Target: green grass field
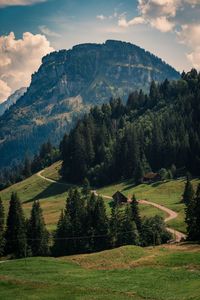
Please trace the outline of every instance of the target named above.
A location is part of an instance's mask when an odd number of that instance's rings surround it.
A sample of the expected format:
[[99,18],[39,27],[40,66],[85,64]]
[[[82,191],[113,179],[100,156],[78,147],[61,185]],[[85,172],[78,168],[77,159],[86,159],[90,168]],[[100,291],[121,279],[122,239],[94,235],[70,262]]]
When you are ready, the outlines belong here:
[[[0,195],[4,203],[7,212],[10,196],[12,191],[17,191],[22,202],[25,213],[28,218],[32,205],[32,204],[35,199],[40,200],[41,205],[47,226],[49,230],[55,229],[59,218],[61,209],[65,208],[65,202],[67,195],[68,185],[50,182],[34,174],[33,176],[4,190],[0,192]],[[184,220],[184,205],[180,203],[182,193],[184,188],[185,180],[182,179],[178,180],[174,180],[152,184],[144,184],[134,187],[131,181],[127,181],[102,188],[96,191],[100,194],[111,196],[118,190],[123,192],[127,196],[131,197],[133,193],[136,195],[137,199],[146,199],[163,205],[179,213],[178,218],[175,219],[169,222],[169,225],[174,228],[183,232],[186,230]],[[61,162],[57,162],[42,172],[42,175],[50,179],[61,182],[60,172]],[[165,213],[160,210],[149,205],[139,205],[142,217],[146,216],[148,217],[158,215],[165,217]],[[111,210],[111,200],[107,199],[104,199],[108,214]],[[192,181],[195,188],[200,181],[200,180],[196,179]]]
[[95,299],[114,299],[119,300],[123,299],[146,300],[200,300],[200,287],[199,283],[200,273],[200,246],[187,245],[177,246],[169,245],[143,249],[135,246],[127,246],[98,253],[59,258],[32,258],[0,263],[0,299],[11,300],[9,299],[21,300],[38,299],[42,300],[46,299],[50,300]]
[[[0,192],[0,195],[2,199],[7,213],[9,201],[12,191],[16,191],[18,194],[23,204],[23,208],[26,216],[28,217],[34,200],[40,200],[41,207],[42,207],[45,219],[48,229],[55,229],[60,213],[60,211],[64,208],[67,195],[67,191],[69,187],[68,185],[59,185],[55,183],[49,182],[47,180],[43,179],[36,175],[34,175],[29,178],[6,189]],[[50,168],[51,175],[52,173],[52,166],[44,172],[48,173]],[[56,177],[56,169],[55,170],[54,174]],[[53,166],[56,167],[55,163]]]
[[[137,199],[146,199],[153,202],[158,203],[171,209],[178,213],[178,218],[171,220],[168,224],[172,227],[180,231],[185,232],[186,230],[185,222],[184,221],[185,215],[184,211],[185,207],[180,201],[182,196],[185,184],[185,179],[180,179],[176,180],[172,180],[164,182],[159,182],[152,184],[142,184],[136,187],[130,182],[132,181],[127,181],[113,185],[109,186],[103,188],[98,190],[98,193],[111,196],[114,192],[118,190],[122,192],[127,196],[130,197],[135,194]],[[199,179],[193,179],[192,183],[195,189],[200,181]],[[143,214],[144,215],[150,216],[151,207],[148,207]],[[140,205],[141,210],[143,205]]]

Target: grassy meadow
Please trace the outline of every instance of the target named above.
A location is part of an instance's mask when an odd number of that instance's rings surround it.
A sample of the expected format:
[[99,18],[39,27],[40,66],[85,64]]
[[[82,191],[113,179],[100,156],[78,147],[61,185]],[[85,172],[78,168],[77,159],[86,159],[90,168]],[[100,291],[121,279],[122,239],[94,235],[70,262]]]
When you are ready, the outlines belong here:
[[[26,216],[28,217],[34,200],[40,200],[41,205],[46,223],[49,230],[55,229],[61,211],[65,206],[65,202],[69,185],[50,182],[42,178],[35,174],[29,178],[6,189],[0,192],[0,195],[4,203],[7,212],[10,196],[12,191],[16,191],[21,199]],[[135,187],[131,181],[126,181],[99,189],[97,190],[98,194],[111,196],[118,190],[123,192],[127,196],[131,197],[133,193],[135,194],[137,199],[146,199],[163,205],[179,213],[178,218],[177,218],[169,222],[169,225],[174,228],[183,232],[186,230],[184,220],[184,205],[180,202],[184,187],[185,179],[180,179],[178,180],[174,180],[163,182],[159,182],[152,184],[142,184]],[[43,170],[42,176],[62,183],[60,172],[61,162],[58,162]],[[142,216],[153,216],[157,214],[164,217],[167,215],[162,211],[149,205],[140,205],[140,211]],[[104,198],[106,207],[109,214],[111,211],[112,204],[111,200]],[[200,181],[200,180],[196,179],[192,181],[195,188]]]
[[4,299],[8,300],[13,299],[19,300],[24,299],[38,299],[42,300],[73,299],[109,299],[129,299],[140,300],[144,299],[153,300],[199,300],[200,290],[199,280],[200,276],[200,246],[188,245],[164,245],[153,248],[142,248],[134,246],[127,246],[98,253],[73,256],[58,258],[31,258],[0,263],[0,299]]

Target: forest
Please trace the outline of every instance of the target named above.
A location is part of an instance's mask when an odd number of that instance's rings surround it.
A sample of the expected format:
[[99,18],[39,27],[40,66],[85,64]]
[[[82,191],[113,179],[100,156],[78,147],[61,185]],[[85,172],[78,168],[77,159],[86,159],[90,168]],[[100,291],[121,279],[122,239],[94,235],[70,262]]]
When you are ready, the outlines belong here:
[[200,125],[199,121],[200,117],[200,76],[194,68],[188,74],[183,73],[180,80],[170,82],[166,79],[163,83],[159,84],[152,82],[150,89],[149,95],[144,94],[142,90],[133,92],[129,97],[125,105],[120,99],[111,99],[109,104],[105,104],[95,107],[78,122],[76,126],[70,133],[65,135],[60,145],[61,156],[63,160],[62,173],[63,178],[68,182],[76,183],[82,183],[85,177],[89,180],[92,185],[99,186],[125,179],[133,178],[135,184],[139,183],[145,172],[152,171],[160,171],[165,173],[165,177],[171,178],[185,175],[187,171],[196,176],[200,175]]

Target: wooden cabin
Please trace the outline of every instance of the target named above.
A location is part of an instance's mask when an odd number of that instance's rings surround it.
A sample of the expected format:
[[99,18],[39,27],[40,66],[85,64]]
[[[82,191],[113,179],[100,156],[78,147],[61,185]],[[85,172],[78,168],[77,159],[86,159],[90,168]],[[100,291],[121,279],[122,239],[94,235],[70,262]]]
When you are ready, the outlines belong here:
[[156,182],[161,180],[161,177],[159,173],[156,173],[150,172],[148,173],[147,173],[143,176],[142,181],[144,183],[149,183]]
[[127,203],[128,202],[128,198],[120,192],[118,190],[112,197],[115,202],[116,203],[120,204]]

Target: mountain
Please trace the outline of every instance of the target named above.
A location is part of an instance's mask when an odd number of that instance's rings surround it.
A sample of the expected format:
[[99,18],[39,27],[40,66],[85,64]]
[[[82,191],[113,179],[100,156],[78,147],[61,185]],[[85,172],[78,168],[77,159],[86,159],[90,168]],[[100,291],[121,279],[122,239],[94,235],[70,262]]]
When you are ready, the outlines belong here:
[[17,90],[11,95],[9,96],[7,100],[0,104],[0,115],[1,117],[8,108],[9,110],[9,107],[16,103],[21,96],[26,92],[27,88],[23,87]]
[[25,153],[32,154],[36,152],[40,144],[50,138],[53,143],[58,143],[64,132],[69,131],[74,124],[78,117],[88,111],[91,105],[98,104],[109,101],[110,97],[121,97],[125,100],[130,92],[136,89],[142,89],[147,90],[152,80],[161,81],[166,78],[174,80],[180,77],[179,73],[174,69],[155,56],[137,46],[124,42],[108,40],[103,44],[84,44],[73,47],[71,50],[62,50],[58,52],[54,52],[43,58],[42,63],[37,73],[33,74],[30,86],[27,91],[0,119],[0,157],[2,158],[0,162],[0,167],[6,166],[15,161],[23,158]]

